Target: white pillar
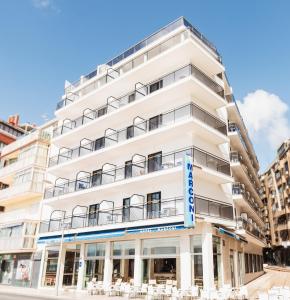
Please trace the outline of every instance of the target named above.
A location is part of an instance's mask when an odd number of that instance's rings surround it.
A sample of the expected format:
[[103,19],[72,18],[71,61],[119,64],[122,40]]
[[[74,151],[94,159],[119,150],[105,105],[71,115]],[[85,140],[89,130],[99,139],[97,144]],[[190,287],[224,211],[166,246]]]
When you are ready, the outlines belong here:
[[59,259],[58,268],[60,268],[60,270],[59,272],[57,271],[58,276],[56,278],[56,283],[55,288],[57,288],[57,281],[58,283],[58,287],[59,291],[61,289],[63,284],[64,266],[65,262],[66,246],[63,244],[62,250],[60,254],[59,252]]
[[105,259],[104,272],[104,286],[107,287],[112,283],[112,272],[113,266],[111,258],[111,242],[109,241],[107,242],[106,243]]
[[46,247],[44,246],[42,247],[38,247],[37,251],[42,251],[41,258],[41,260],[39,272],[38,284],[37,286],[38,288],[42,287],[44,281],[45,271],[45,265],[46,251]]
[[82,290],[83,288],[84,277],[85,269],[85,260],[84,262],[85,256],[85,245],[84,243],[80,245],[80,250],[79,267],[78,273],[77,286],[77,290]]
[[137,286],[141,286],[142,284],[142,267],[141,250],[141,239],[137,239],[136,241],[135,239],[135,251],[134,268],[134,285]]
[[204,289],[207,290],[214,288],[214,272],[213,259],[212,228],[210,223],[203,223],[202,240],[203,262],[203,281]]
[[190,236],[188,235],[186,236],[181,236],[180,239],[180,286],[182,290],[186,290],[190,288],[192,284],[191,260],[190,243]]

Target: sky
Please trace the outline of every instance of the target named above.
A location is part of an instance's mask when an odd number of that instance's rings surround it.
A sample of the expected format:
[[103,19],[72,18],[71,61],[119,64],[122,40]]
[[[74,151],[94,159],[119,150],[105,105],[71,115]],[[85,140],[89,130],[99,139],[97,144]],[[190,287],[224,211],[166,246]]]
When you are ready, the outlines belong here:
[[144,1],[128,0],[117,1],[111,0],[0,0],[0,118],[5,119],[10,115],[17,113],[21,115],[21,121],[39,124],[53,117],[55,108],[63,93],[64,80],[73,81],[95,69],[97,65],[101,64],[117,55],[148,35],[183,15],[211,41],[215,44],[222,56],[225,67],[237,101],[255,147],[262,172],[275,157],[277,148],[285,138],[290,137],[289,115],[290,97],[290,1],[258,1],[250,0],[241,1],[223,0],[217,1],[173,0],[148,0]]

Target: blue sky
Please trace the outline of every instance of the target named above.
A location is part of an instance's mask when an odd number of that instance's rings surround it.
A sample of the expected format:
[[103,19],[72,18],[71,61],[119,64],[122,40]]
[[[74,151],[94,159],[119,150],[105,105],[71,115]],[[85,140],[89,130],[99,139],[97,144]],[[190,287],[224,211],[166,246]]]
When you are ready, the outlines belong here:
[[20,113],[22,121],[43,124],[42,114],[52,117],[57,102],[62,95],[65,78],[72,81],[94,69],[98,65],[113,57],[152,32],[183,15],[216,45],[222,55],[236,99],[241,100],[240,107],[246,121],[261,163],[262,169],[274,158],[276,146],[289,134],[290,76],[290,1],[195,1],[191,0],[185,1],[154,0],[138,1],[125,0],[121,1],[73,0],[12,0],[0,2],[0,60],[1,118],[7,118],[9,114]]

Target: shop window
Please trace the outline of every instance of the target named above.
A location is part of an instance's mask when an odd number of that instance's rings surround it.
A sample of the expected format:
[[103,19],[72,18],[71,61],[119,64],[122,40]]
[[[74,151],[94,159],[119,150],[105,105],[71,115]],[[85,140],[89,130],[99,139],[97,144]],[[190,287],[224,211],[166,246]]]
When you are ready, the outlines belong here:
[[200,235],[196,235],[191,237],[191,255],[192,273],[193,285],[197,285],[201,287],[203,286],[203,270],[202,251],[202,236]]

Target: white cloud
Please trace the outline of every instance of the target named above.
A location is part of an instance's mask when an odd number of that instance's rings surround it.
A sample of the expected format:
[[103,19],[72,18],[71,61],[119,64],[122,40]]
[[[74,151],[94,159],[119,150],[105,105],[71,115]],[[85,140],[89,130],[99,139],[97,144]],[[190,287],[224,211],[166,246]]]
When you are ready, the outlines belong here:
[[57,12],[61,12],[60,11],[54,4],[53,0],[32,0],[32,3],[34,7],[38,9],[45,10],[49,9],[53,10]]
[[241,101],[237,101],[238,105],[251,137],[255,143],[260,142],[266,142],[272,149],[276,149],[285,139],[290,138],[290,130],[289,121],[287,117],[287,113],[289,108],[287,104],[278,96],[270,93],[264,90],[259,89],[252,93],[250,93]]

